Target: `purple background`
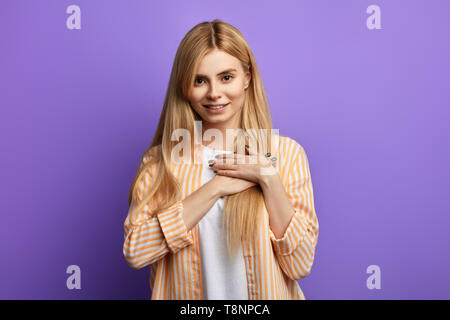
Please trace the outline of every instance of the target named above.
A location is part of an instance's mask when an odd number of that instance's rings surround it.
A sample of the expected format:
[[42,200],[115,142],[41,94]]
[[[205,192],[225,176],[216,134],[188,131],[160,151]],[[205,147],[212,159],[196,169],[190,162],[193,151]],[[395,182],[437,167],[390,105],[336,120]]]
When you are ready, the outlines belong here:
[[[312,274],[299,282],[307,299],[450,299],[449,137],[450,77],[450,1],[237,1],[215,2],[209,1],[11,0],[2,2],[0,9],[0,126],[1,146],[0,171],[1,230],[0,299],[149,299],[149,267],[136,271],[128,267],[122,254],[124,220],[127,214],[128,191],[140,157],[151,141],[161,110],[176,49],[184,34],[198,22],[220,18],[236,26],[246,37],[256,57],[268,96],[275,129],[297,140],[305,148],[309,160],[320,232]],[[65,9],[73,3],[81,7],[81,30],[67,30]],[[368,30],[366,7],[375,3],[381,7],[381,30]],[[68,290],[66,269],[71,263],[81,267],[81,290]],[[373,264],[381,267],[381,290],[368,290],[366,268]]]

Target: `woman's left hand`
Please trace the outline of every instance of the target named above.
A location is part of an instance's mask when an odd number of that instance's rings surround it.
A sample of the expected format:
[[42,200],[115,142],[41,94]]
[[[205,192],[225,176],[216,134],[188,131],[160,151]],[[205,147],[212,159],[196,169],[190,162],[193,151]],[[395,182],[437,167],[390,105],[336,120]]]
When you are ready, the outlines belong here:
[[217,172],[216,174],[248,180],[259,184],[264,181],[270,176],[278,173],[274,165],[276,158],[268,156],[269,157],[251,151],[247,146],[246,148],[248,155],[236,154],[221,154],[216,157],[214,163],[210,168]]

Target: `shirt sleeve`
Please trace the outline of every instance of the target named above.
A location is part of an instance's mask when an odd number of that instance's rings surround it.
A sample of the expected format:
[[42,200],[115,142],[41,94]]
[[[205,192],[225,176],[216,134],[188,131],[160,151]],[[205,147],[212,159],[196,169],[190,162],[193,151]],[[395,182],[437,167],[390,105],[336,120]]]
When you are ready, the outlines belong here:
[[[134,269],[140,269],[159,260],[169,253],[174,254],[186,246],[193,244],[193,238],[191,230],[188,233],[183,217],[183,203],[180,199],[168,207],[163,209],[158,208],[153,199],[147,200],[147,203],[142,203],[149,191],[153,176],[153,168],[148,166],[142,173],[137,181],[137,190],[136,197],[133,196],[133,200],[124,223],[124,236],[123,253],[128,265]],[[130,212],[139,205],[143,206],[141,210]],[[130,222],[134,220],[133,224]]]
[[289,278],[296,280],[306,277],[310,273],[314,258],[316,245],[318,240],[319,226],[314,206],[314,200],[313,191],[309,166],[306,154],[303,148],[296,141],[290,140],[294,145],[293,159],[289,165],[287,177],[283,182],[289,198],[295,210],[295,212],[282,238],[277,239],[271,229],[269,228],[270,237],[279,263],[282,269]]

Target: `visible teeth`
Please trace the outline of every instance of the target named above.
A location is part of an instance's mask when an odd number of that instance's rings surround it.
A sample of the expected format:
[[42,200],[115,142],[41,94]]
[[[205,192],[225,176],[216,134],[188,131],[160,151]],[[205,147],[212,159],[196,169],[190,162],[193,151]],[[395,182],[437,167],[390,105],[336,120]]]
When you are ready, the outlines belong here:
[[223,107],[223,105],[217,106],[208,106],[208,105],[205,107],[213,109],[218,109]]

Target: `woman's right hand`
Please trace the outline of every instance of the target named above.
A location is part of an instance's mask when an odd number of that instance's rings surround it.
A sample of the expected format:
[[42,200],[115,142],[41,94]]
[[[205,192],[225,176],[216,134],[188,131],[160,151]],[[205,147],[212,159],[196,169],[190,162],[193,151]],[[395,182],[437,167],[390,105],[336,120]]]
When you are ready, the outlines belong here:
[[226,176],[220,175],[215,175],[211,180],[219,190],[220,196],[226,196],[234,194],[245,190],[256,185],[256,183],[243,179]]

